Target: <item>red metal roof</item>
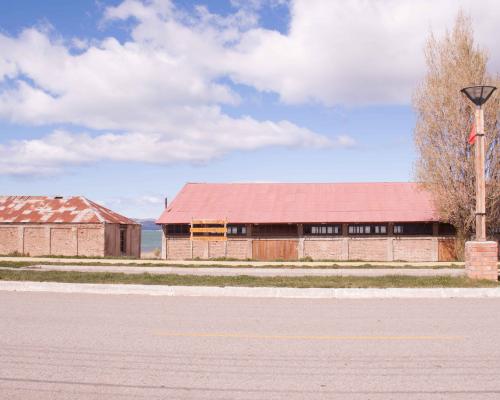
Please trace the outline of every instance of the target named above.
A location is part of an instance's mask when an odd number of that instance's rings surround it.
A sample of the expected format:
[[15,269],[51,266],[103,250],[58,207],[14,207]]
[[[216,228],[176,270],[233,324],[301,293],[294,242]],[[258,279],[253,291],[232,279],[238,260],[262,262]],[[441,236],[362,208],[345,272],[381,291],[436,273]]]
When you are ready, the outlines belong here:
[[81,196],[60,198],[61,197],[29,196],[0,196],[0,223],[106,223],[129,224],[137,224],[136,222],[110,210]]
[[267,223],[376,222],[409,222],[438,221],[438,216],[430,194],[415,183],[247,183],[213,184],[209,183],[187,183],[157,221],[157,224],[190,223],[192,219],[226,219],[231,223]]

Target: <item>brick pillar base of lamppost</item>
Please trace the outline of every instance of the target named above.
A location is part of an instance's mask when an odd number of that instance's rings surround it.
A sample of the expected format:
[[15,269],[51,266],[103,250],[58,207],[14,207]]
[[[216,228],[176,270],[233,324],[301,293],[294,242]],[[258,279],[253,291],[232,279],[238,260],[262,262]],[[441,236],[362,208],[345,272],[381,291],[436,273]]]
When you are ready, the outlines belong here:
[[474,279],[483,279],[497,281],[498,279],[498,243],[494,241],[469,241],[465,243],[465,268],[467,277]]

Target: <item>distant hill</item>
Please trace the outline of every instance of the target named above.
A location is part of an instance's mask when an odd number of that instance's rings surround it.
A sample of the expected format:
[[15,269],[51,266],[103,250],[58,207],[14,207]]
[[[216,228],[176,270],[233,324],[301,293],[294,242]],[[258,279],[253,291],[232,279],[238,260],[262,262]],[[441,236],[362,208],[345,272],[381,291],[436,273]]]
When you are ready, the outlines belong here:
[[143,230],[159,230],[160,228],[159,226],[155,224],[155,219],[135,219],[133,220],[141,224]]

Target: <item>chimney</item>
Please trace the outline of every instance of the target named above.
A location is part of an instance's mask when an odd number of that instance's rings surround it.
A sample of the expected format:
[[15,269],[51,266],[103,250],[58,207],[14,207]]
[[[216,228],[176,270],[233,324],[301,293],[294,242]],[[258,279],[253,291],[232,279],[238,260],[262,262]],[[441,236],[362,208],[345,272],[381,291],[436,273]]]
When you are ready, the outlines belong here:
[[168,199],[166,196],[164,200],[165,208],[166,209],[168,205]]

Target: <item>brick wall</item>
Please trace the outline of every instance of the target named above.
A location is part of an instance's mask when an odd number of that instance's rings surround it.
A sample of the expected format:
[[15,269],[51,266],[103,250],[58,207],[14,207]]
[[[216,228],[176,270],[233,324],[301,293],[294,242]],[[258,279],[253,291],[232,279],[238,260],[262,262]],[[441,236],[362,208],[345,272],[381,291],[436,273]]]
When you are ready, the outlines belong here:
[[5,255],[10,254],[15,252],[22,253],[22,239],[20,233],[19,227],[0,227],[0,255]]
[[191,259],[191,241],[188,239],[182,238],[168,238],[166,241],[166,249],[167,259],[178,260]]
[[226,257],[226,241],[208,241],[208,258],[222,258]]
[[389,257],[388,246],[387,247],[388,239],[386,238],[349,238],[349,260],[372,261],[388,261]]
[[104,256],[104,227],[96,228],[84,227],[80,227],[77,229],[78,251],[78,255],[93,256]]
[[0,255],[7,255],[11,253],[16,252],[33,256],[49,255],[80,256],[104,256],[104,228],[102,224],[66,224],[22,225],[18,225],[0,225]]
[[51,238],[50,243],[51,249],[50,254],[56,255],[69,256],[76,255],[78,250],[76,232],[76,228],[65,228],[55,229],[55,228],[50,230],[51,234]]
[[[300,245],[302,249],[299,253],[299,257],[310,257],[314,260],[336,260],[341,261],[349,260],[372,261],[407,261],[412,262],[437,261],[438,253],[438,237],[417,238],[413,237],[353,238],[346,237],[332,238],[311,238],[307,237],[300,240]],[[238,259],[245,259],[252,258],[252,238],[246,239],[230,239],[226,242],[220,241],[193,241],[193,258],[206,259],[224,257]],[[165,241],[163,256],[173,260],[191,259],[191,241],[187,238],[175,238],[167,237]],[[227,245],[227,250],[223,247]]]
[[232,240],[227,240],[227,258],[241,259],[243,260],[251,257],[252,245],[251,243],[252,241],[248,239],[243,239],[239,240],[236,239]]
[[394,238],[392,242],[393,254],[393,261],[425,262],[423,261],[437,261],[437,238]]
[[340,238],[338,239],[306,239],[303,244],[304,248],[303,257],[310,257],[316,260],[347,260],[347,254],[344,243],[348,239]]
[[496,281],[498,280],[498,244],[494,241],[490,241],[480,242],[470,241],[465,243],[465,268],[468,277],[474,279],[486,279]]
[[33,256],[50,255],[50,229],[43,227],[25,227],[24,230],[24,253]]
[[251,257],[251,240],[247,239],[230,239],[226,241],[194,241],[191,243],[190,239],[184,238],[177,238],[167,237],[162,240],[164,240],[162,256],[163,259],[178,260],[191,259],[191,247],[192,245],[192,258],[206,259],[221,258],[225,257],[244,260]]
[[209,245],[208,241],[206,241],[194,240],[193,242],[192,240],[193,255],[193,259],[208,259],[209,257],[208,245]]

